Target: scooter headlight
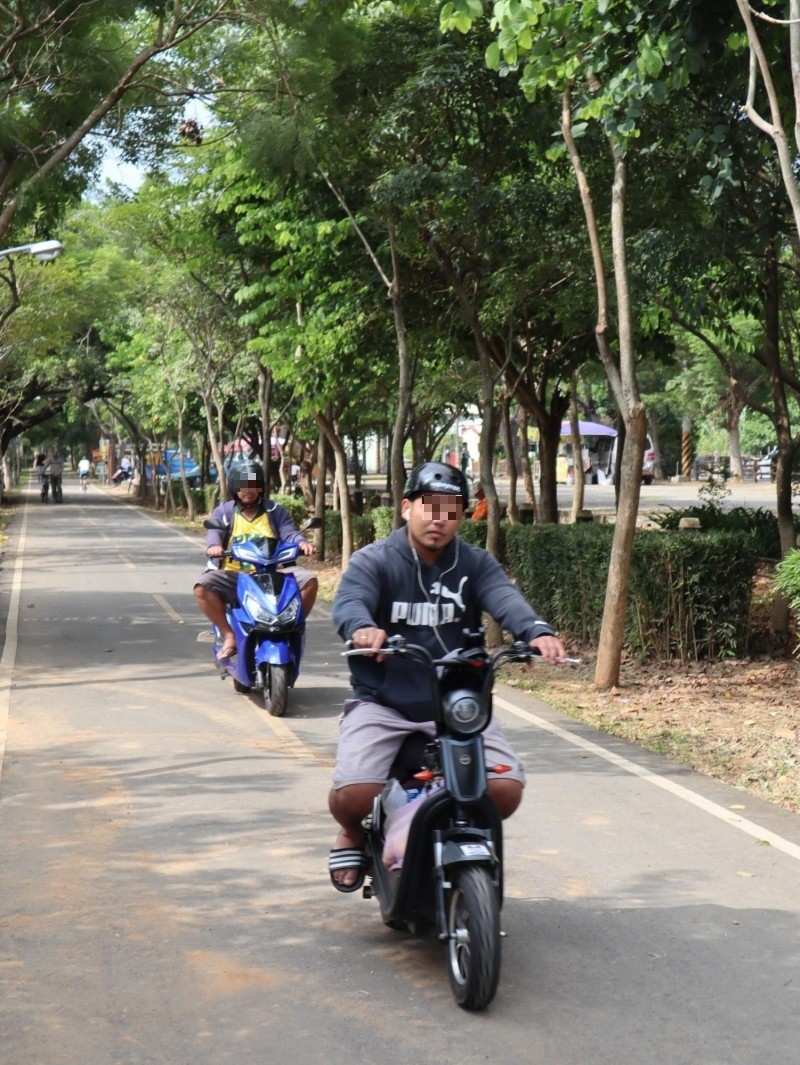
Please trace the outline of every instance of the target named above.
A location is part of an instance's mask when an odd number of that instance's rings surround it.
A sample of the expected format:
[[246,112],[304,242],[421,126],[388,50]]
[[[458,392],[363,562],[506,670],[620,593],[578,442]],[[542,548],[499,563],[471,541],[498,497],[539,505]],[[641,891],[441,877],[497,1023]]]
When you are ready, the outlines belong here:
[[265,595],[265,603],[260,602],[253,594],[246,592],[243,598],[242,605],[256,623],[269,626],[273,628],[280,628],[294,624],[299,614],[300,606],[298,600],[294,599],[280,614],[276,614],[277,606],[277,598],[269,594]]
[[466,688],[462,688],[447,692],[443,697],[443,711],[445,722],[448,728],[456,734],[469,735],[481,732],[488,725],[489,715],[489,709],[487,701],[482,694]]
[[275,619],[276,624],[281,627],[292,625],[296,622],[300,611],[300,602],[294,599]]

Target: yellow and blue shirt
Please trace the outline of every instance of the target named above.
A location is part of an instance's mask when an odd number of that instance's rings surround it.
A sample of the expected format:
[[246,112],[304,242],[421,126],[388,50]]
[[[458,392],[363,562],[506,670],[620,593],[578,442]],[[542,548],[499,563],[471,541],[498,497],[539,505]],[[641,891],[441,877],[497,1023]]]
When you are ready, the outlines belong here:
[[[237,505],[234,509],[232,517],[232,524],[228,541],[229,546],[238,543],[242,543],[254,538],[262,536],[274,538],[275,534],[266,511],[261,510],[250,522],[241,512]],[[249,564],[240,562],[232,558],[224,558],[221,568],[225,570],[252,572],[254,567]]]

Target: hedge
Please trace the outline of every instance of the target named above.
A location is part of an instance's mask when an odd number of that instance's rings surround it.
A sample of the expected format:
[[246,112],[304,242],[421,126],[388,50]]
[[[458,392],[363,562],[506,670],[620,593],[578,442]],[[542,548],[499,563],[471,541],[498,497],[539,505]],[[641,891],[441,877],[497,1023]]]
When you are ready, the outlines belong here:
[[[666,532],[638,530],[634,539],[625,645],[629,652],[640,658],[682,659],[714,658],[744,653],[747,644],[750,597],[758,556],[751,534],[738,532]],[[539,613],[564,634],[585,643],[596,643],[599,637],[614,526],[576,524],[572,525],[509,526],[506,535],[508,565],[524,595]]]
[[[726,511],[711,503],[678,509],[670,509],[648,515],[649,520],[663,530],[677,530],[682,517],[695,517],[699,519],[702,531],[722,531],[748,533],[753,537],[757,552],[763,558],[777,560],[781,558],[781,547],[777,516],[773,511],[762,508],[734,507]],[[795,534],[800,533],[800,518],[795,517]]]
[[308,518],[308,510],[304,499],[293,495],[275,494],[270,497],[273,502],[284,507],[289,513],[292,520],[299,530],[306,522]]
[[[342,529],[341,512],[333,510],[325,510],[325,545],[326,557],[342,555]],[[375,533],[372,521],[368,515],[363,516],[352,514],[354,537],[354,550],[358,550],[375,539]]]

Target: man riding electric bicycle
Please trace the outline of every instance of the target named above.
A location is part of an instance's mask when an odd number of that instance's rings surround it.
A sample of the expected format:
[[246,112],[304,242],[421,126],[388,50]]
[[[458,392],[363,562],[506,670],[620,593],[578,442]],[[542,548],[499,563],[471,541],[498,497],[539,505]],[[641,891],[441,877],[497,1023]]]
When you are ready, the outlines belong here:
[[[429,677],[403,659],[380,655],[388,636],[400,636],[427,649],[434,659],[460,648],[465,630],[480,630],[483,610],[549,661],[564,658],[565,648],[550,626],[535,613],[490,554],[461,540],[457,534],[469,496],[467,482],[461,470],[446,463],[428,462],[413,469],[405,486],[401,513],[407,524],[385,539],[355,552],[341,581],[334,605],[334,624],[341,638],[374,654],[349,658],[354,697],[345,703],[329,806],[341,830],[328,859],[332,884],[338,891],[356,891],[364,881],[363,821],[386,782],[393,759],[407,734],[421,730],[432,735]],[[495,718],[483,736],[489,762],[512,767],[503,776],[491,775],[487,789],[502,818],[510,816],[519,805],[525,780],[524,770]]]

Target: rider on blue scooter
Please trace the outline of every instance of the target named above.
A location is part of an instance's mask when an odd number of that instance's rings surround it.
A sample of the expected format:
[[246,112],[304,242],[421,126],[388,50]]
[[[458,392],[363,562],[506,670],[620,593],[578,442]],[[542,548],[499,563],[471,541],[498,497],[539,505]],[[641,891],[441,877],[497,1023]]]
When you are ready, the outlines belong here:
[[[233,606],[236,601],[237,576],[243,565],[230,557],[219,560],[230,544],[264,536],[297,544],[304,555],[313,555],[317,549],[298,530],[287,510],[266,497],[263,468],[259,464],[248,462],[234,467],[228,475],[228,486],[233,498],[216,507],[210,518],[222,520],[227,530],[208,529],[206,540],[206,551],[209,561],[207,569],[195,582],[194,595],[201,610],[219,631],[222,641],[217,657],[221,663],[236,653],[236,639],[226,617],[226,606]],[[298,567],[285,567],[293,573],[300,589],[304,615],[308,616],[315,602],[318,584],[313,571]]]

